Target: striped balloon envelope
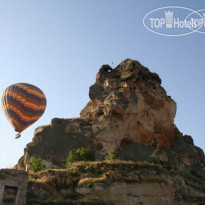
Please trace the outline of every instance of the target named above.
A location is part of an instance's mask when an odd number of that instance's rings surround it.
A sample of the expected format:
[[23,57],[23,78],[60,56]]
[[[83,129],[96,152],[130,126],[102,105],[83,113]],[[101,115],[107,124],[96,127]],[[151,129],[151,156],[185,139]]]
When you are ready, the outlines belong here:
[[10,86],[3,92],[2,97],[2,108],[8,120],[11,124],[17,133],[18,131],[19,133],[18,137],[16,138],[20,137],[20,133],[32,124],[38,120],[43,114],[46,108],[46,98],[44,94],[40,89],[33,85],[25,83],[17,83]]

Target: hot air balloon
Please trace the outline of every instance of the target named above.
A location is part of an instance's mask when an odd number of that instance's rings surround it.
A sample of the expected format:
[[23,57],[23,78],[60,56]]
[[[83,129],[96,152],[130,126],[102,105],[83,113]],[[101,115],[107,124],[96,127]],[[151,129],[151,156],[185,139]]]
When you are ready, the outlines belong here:
[[25,83],[17,83],[10,86],[3,92],[2,97],[2,108],[8,120],[18,134],[17,133],[16,138],[20,138],[20,133],[28,127],[39,119],[43,114],[46,108],[46,98],[44,94],[40,89],[33,85]]

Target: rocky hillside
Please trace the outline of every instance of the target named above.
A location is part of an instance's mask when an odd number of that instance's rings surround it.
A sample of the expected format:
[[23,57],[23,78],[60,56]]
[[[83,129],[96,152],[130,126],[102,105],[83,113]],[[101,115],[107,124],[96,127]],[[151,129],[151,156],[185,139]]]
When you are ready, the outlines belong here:
[[[148,171],[142,171],[138,165],[134,173],[131,172],[132,166],[128,164],[126,169],[127,173],[122,172],[122,178],[116,180],[114,184],[93,185],[94,189],[79,188],[81,178],[79,175],[77,181],[73,181],[68,183],[73,183],[74,196],[82,196],[86,201],[92,200],[99,195],[98,191],[103,190],[105,197],[113,190],[117,194],[109,197],[113,204],[120,204],[120,201],[132,199],[130,203],[126,202],[128,204],[142,204],[140,199],[146,204],[150,204],[149,200],[152,200],[155,195],[157,197],[155,204],[187,204],[185,201],[190,199],[190,204],[200,198],[200,204],[203,204],[205,192],[203,183],[205,178],[205,158],[202,150],[194,145],[192,137],[181,133],[174,123],[174,119],[176,112],[176,102],[169,96],[161,85],[161,78],[155,73],[151,72],[137,61],[127,59],[119,64],[116,68],[112,69],[109,65],[103,65],[97,74],[95,84],[90,87],[89,92],[90,101],[81,112],[79,118],[63,119],[56,118],[52,120],[50,125],[43,126],[36,129],[34,134],[33,141],[26,146],[23,157],[21,158],[16,166],[17,169],[25,170],[30,161],[30,157],[41,157],[47,169],[64,167],[65,161],[69,151],[82,147],[88,147],[92,149],[95,154],[96,161],[102,161],[108,152],[112,149],[117,153],[118,160],[131,161],[135,163],[149,160],[153,155],[158,166],[157,168],[148,164]],[[50,176],[49,171],[41,175],[36,175],[36,181],[34,187],[38,185],[38,180],[46,175]],[[138,174],[143,172],[147,173],[148,178],[145,179]],[[64,173],[64,171],[51,171],[53,175]],[[169,202],[163,203],[158,201],[163,199],[164,195]],[[64,182],[59,182],[59,187],[63,186],[68,182]],[[139,182],[143,184],[141,189],[137,186]],[[61,189],[55,189],[60,195]],[[101,197],[100,200],[104,203],[105,198]],[[125,177],[128,176],[133,183],[132,183]],[[118,197],[126,195],[126,199]],[[126,165],[118,163],[120,167]],[[181,176],[189,176],[188,179]],[[145,195],[148,191],[149,188],[150,193]],[[131,191],[135,188],[136,192]],[[199,196],[196,194],[198,189]],[[174,200],[180,200],[178,203]],[[117,170],[122,168],[116,167]],[[173,188],[176,184],[177,188]],[[32,182],[30,187],[33,187]]]
[[49,170],[30,176],[29,180],[27,198],[27,205],[53,204],[58,205],[142,205],[204,205],[205,199],[205,181],[199,180],[196,176],[179,173],[165,169],[160,165],[156,165],[145,162],[112,161],[108,162],[105,162],[92,162],[76,163],[69,169]]
[[188,172],[193,172],[200,176],[203,176],[203,169],[205,160],[203,151],[194,145],[191,136],[184,135],[180,133],[174,123],[174,119],[176,112],[176,103],[166,92],[162,86],[160,77],[155,73],[150,72],[149,69],[143,66],[137,61],[127,59],[119,64],[116,68],[112,69],[109,65],[103,65],[97,74],[95,84],[91,86],[89,92],[90,100],[82,111],[80,118],[64,119],[53,119],[50,125],[40,127],[35,130],[33,141],[26,146],[23,157],[18,161],[17,169],[25,169],[29,161],[31,156],[42,158],[47,168],[55,168],[64,165],[66,157],[69,151],[81,147],[89,147],[93,149],[95,153],[96,160],[103,160],[105,156],[110,149],[114,149],[118,154],[118,158],[122,160],[147,160],[153,154],[157,155],[159,160],[164,167],[166,167]]

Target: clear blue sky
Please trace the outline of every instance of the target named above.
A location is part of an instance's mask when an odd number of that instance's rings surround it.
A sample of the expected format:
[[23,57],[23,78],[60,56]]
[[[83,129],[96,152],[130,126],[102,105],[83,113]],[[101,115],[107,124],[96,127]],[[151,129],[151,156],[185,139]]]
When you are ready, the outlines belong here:
[[95,77],[101,65],[114,63],[113,68],[126,58],[137,59],[152,71],[158,73],[162,79],[162,85],[170,96],[177,102],[177,111],[175,122],[181,132],[192,136],[196,145],[205,150],[205,119],[205,110],[205,34],[194,33],[190,35],[178,37],[169,37],[157,35],[147,30],[142,23],[145,14],[158,7],[174,5],[188,7],[196,10],[205,8],[205,1],[175,0],[102,0],[6,0],[0,0],[0,93],[11,84],[19,82],[24,82],[36,85],[46,94],[48,103],[46,111],[40,120],[23,132],[21,139],[14,140],[15,133],[1,110],[0,115],[0,167],[12,167],[23,154],[23,149],[32,139],[35,128],[41,125],[49,124],[52,118],[69,118],[78,116],[81,110],[89,100],[88,94],[89,88],[95,81]]

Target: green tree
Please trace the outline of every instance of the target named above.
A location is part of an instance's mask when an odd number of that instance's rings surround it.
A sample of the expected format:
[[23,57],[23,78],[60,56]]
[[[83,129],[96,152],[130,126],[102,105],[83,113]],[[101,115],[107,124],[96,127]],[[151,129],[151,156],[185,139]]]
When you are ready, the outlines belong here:
[[45,169],[45,167],[43,163],[43,160],[40,158],[31,157],[30,160],[30,166],[29,164],[28,169],[34,172],[35,173],[36,173]]
[[115,149],[111,149],[111,151],[110,149],[105,158],[105,160],[113,160],[117,159],[117,153],[113,150]]
[[68,154],[68,156],[66,160],[66,167],[69,167],[73,162],[78,161],[94,161],[95,159],[94,153],[90,148],[86,148],[82,147],[83,148],[78,148],[78,149],[74,151],[72,149]]

